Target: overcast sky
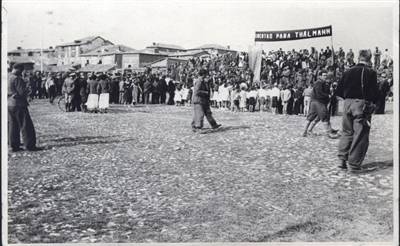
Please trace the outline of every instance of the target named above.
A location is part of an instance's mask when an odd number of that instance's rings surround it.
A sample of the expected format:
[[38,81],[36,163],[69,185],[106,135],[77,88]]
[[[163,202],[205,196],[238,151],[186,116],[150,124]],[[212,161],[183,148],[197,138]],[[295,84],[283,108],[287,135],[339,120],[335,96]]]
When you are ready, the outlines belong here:
[[[368,1],[328,3],[320,0],[299,3],[294,1],[285,2],[267,1],[107,1],[93,0],[47,1],[36,0],[22,1],[2,1],[6,14],[8,50],[14,49],[18,46],[25,48],[41,48],[41,35],[44,48],[87,36],[99,35],[117,44],[123,44],[136,49],[142,49],[154,42],[160,42],[180,45],[186,48],[192,48],[200,45],[213,43],[223,45],[229,45],[234,49],[247,51],[249,46],[254,44],[255,31],[267,31],[300,29],[333,25],[333,46],[356,49],[378,47],[393,49],[394,21],[398,21],[398,16],[393,16],[394,1]],[[264,49],[293,48],[325,47],[331,43],[331,37],[295,41],[259,43]]]

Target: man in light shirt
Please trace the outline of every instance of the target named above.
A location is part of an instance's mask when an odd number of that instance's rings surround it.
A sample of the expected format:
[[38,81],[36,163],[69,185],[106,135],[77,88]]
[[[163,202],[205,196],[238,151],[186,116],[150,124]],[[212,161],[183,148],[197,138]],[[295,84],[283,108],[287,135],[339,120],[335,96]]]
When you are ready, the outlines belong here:
[[275,83],[273,88],[272,88],[270,92],[271,100],[272,101],[271,104],[272,112],[275,114],[277,114],[278,106],[278,99],[280,96],[280,91],[278,87],[277,83]]
[[313,88],[313,84],[311,81],[310,83],[306,89],[305,89],[303,93],[304,99],[304,116],[307,116],[308,114],[311,100],[311,96]]
[[265,88],[266,87],[265,85],[263,86],[259,89],[258,90],[257,95],[260,107],[260,111],[265,111],[266,107],[265,108],[266,104],[267,92]]

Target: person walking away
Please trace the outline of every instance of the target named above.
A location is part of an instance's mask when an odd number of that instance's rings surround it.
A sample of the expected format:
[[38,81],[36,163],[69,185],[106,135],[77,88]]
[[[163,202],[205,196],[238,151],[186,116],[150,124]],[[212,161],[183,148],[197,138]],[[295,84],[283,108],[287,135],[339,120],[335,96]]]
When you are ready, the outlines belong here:
[[337,95],[344,99],[344,110],[342,118],[342,135],[339,142],[338,155],[340,161],[339,168],[345,169],[348,167],[350,172],[355,173],[363,172],[361,166],[367,152],[369,144],[369,137],[371,125],[371,116],[374,110],[374,104],[378,99],[377,73],[371,68],[367,66],[370,62],[372,56],[370,50],[360,50],[359,55],[358,64],[346,71],[342,77],[338,84]]
[[210,82],[208,78],[206,78],[207,72],[205,69],[201,69],[198,73],[198,78],[195,80],[194,85],[193,96],[192,101],[194,105],[194,114],[193,119],[191,125],[194,132],[201,130],[203,126],[204,115],[213,129],[218,129],[222,125],[217,123],[213,117],[210,106]]
[[86,105],[87,107],[88,112],[97,112],[98,108],[99,97],[98,92],[98,81],[96,75],[92,74],[89,78],[88,82],[87,83],[87,89],[88,97]]
[[9,143],[12,152],[22,151],[21,146],[20,135],[22,132],[23,142],[24,146],[26,150],[33,151],[41,150],[42,148],[36,147],[36,135],[34,126],[28,110],[28,102],[27,97],[29,92],[27,86],[26,82],[22,78],[22,72],[24,69],[24,65],[17,63],[13,65],[13,68],[8,80],[7,101],[8,105],[8,129]]

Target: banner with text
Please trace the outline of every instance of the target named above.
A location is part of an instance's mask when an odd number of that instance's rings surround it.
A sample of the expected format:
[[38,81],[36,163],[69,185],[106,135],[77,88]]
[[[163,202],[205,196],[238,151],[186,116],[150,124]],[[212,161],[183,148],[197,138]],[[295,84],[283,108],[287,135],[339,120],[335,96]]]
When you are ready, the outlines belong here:
[[323,27],[307,29],[292,30],[284,31],[259,31],[255,33],[255,42],[260,42],[281,41],[298,40],[302,39],[315,38],[330,36],[332,36],[332,26],[327,26]]

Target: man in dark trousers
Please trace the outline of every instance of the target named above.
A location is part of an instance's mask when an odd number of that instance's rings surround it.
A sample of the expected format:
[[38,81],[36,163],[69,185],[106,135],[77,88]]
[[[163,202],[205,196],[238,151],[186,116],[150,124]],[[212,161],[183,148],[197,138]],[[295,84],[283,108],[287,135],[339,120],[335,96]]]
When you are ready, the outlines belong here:
[[210,91],[209,80],[205,78],[208,72],[204,69],[201,69],[198,74],[198,78],[195,81],[193,92],[192,101],[194,105],[194,113],[193,120],[191,125],[194,132],[195,132],[203,128],[203,121],[205,115],[207,120],[213,129],[219,128],[221,125],[216,123],[215,119],[212,117],[212,113],[210,107]]
[[8,93],[7,97],[8,107],[8,124],[9,144],[11,147],[12,152],[23,150],[20,147],[21,144],[20,139],[20,133],[22,133],[24,148],[30,151],[42,150],[36,146],[36,135],[33,123],[29,113],[28,106],[28,102],[27,97],[29,92],[26,83],[23,79],[21,75],[24,68],[23,64],[18,64],[14,64],[13,69],[8,79]]
[[166,77],[164,74],[161,79],[159,81],[160,100],[161,105],[162,104],[165,104],[166,100],[167,86],[166,79],[165,81]]
[[377,73],[366,64],[369,64],[372,56],[370,50],[360,50],[359,57],[359,63],[344,73],[338,84],[337,95],[343,98],[344,102],[342,124],[342,135],[339,142],[338,155],[340,160],[339,167],[343,169],[348,169],[353,173],[358,173],[363,171],[361,165],[366,155],[369,144],[369,137],[371,122],[371,115],[375,109],[374,106],[378,98]]

